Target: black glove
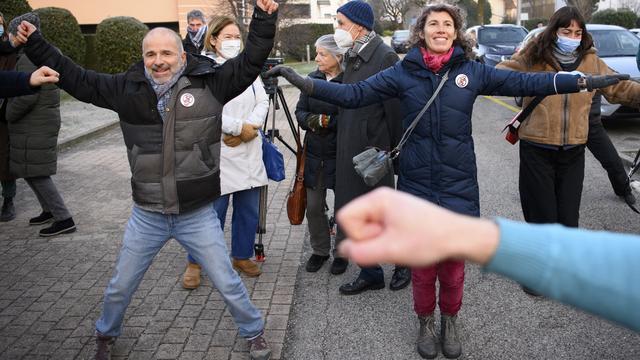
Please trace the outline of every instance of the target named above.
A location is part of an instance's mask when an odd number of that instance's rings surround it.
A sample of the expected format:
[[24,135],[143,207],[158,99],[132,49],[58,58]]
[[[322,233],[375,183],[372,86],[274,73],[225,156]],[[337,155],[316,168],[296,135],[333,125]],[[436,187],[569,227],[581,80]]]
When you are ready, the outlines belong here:
[[270,70],[265,73],[265,77],[275,77],[280,76],[284,77],[287,81],[299,89],[304,93],[309,95],[313,93],[313,81],[307,77],[303,77],[297,74],[295,70],[291,68],[286,66],[279,65],[274,67]]
[[322,128],[322,126],[320,120],[320,115],[318,114],[309,114],[306,119],[307,125],[313,132],[317,132],[318,130]]
[[592,91],[596,89],[607,87],[618,83],[623,80],[630,80],[630,74],[613,74],[611,75],[606,75],[588,76],[582,77],[578,79],[578,85],[580,89],[587,89],[588,91]]

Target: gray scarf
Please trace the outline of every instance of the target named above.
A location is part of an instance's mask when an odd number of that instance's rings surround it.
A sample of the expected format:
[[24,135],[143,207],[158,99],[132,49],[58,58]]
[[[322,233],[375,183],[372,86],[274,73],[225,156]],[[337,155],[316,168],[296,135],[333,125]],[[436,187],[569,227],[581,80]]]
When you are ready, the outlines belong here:
[[366,35],[356,40],[355,41],[354,45],[347,52],[347,56],[350,58],[355,58],[358,54],[363,46],[374,38],[376,35],[375,31],[371,30],[373,31],[370,32]]
[[203,41],[204,35],[206,34],[207,30],[207,25],[203,25],[194,35],[193,33],[188,31],[188,35],[192,43],[199,49]]
[[571,64],[576,62],[578,57],[576,52],[569,52],[569,53],[561,51],[557,46],[553,46],[553,54],[556,59],[561,64]]
[[156,94],[158,99],[157,109],[164,122],[165,116],[165,112],[166,106],[169,101],[171,97],[172,92],[172,88],[183,74],[186,67],[186,61],[179,69],[177,73],[168,81],[162,84],[157,84],[153,79],[145,66],[145,76],[151,85]]

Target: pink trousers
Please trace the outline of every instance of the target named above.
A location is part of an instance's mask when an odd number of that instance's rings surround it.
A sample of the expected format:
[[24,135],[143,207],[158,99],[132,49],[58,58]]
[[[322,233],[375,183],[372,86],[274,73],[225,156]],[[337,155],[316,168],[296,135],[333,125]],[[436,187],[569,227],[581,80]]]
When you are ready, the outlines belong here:
[[439,305],[441,313],[452,316],[456,315],[460,309],[462,304],[464,281],[464,261],[456,260],[442,262],[428,267],[412,268],[412,283],[414,303],[414,309],[418,316],[423,316],[430,315],[434,312],[436,303],[436,278],[439,282]]

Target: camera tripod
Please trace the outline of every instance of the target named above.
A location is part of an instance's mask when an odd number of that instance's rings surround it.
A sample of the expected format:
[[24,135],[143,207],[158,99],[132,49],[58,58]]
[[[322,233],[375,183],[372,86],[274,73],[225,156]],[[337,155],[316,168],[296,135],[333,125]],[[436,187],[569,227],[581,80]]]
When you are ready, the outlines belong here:
[[[281,87],[277,83],[277,79],[271,79],[263,79],[265,82],[265,90],[269,96],[269,109],[272,115],[271,122],[271,128],[267,130],[267,125],[269,121],[269,113],[268,111],[263,128],[265,135],[264,141],[274,142],[276,138],[295,155],[302,149],[302,145],[298,128],[295,124],[292,117]],[[257,229],[258,239],[254,247],[256,261],[261,262],[265,261],[264,247],[262,243],[262,235],[266,233],[266,218],[268,203],[268,184],[260,188],[259,213],[259,220]],[[276,112],[282,108],[293,136],[297,148],[295,149],[285,141],[275,123],[276,119]]]

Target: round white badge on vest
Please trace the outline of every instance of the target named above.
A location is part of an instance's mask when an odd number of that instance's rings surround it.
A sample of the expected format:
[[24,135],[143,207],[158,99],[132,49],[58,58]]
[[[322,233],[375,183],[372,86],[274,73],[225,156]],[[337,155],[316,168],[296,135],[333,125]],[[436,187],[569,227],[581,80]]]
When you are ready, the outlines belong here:
[[467,86],[469,82],[469,78],[464,74],[458,74],[455,79],[455,83],[459,88],[463,88]]
[[180,98],[180,100],[181,104],[185,107],[190,107],[194,105],[195,101],[195,99],[193,95],[189,93],[184,93]]

